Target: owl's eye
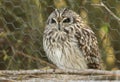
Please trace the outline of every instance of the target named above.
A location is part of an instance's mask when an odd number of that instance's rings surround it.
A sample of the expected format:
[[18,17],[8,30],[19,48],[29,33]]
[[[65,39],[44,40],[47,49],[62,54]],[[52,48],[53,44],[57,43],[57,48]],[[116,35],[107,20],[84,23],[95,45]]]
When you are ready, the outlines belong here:
[[63,22],[63,23],[67,23],[71,22],[71,19],[70,18],[66,18]]
[[51,19],[51,23],[55,23],[57,22],[53,19]]

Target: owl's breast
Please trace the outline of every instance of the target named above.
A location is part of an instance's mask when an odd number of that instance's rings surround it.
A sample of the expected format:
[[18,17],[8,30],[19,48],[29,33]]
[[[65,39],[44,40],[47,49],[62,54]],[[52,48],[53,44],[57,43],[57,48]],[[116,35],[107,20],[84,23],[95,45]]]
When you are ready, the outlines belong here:
[[64,33],[63,34],[61,33],[57,33],[59,34],[55,33],[57,34],[52,35],[50,39],[48,39],[44,40],[44,49],[46,52],[48,58],[55,64],[60,68],[65,69],[82,69],[87,68],[87,66],[84,58],[82,53],[78,47],[77,40],[72,35],[70,36]]

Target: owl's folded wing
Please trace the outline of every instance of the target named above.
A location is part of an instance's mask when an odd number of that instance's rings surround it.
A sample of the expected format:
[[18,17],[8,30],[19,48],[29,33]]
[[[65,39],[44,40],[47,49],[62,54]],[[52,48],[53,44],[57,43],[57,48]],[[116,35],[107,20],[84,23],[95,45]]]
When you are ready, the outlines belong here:
[[75,36],[78,41],[78,46],[79,48],[82,52],[84,56],[87,63],[89,69],[101,69],[102,65],[101,67],[101,56],[99,51],[98,44],[96,37],[94,33],[91,29],[87,28],[82,28],[78,30],[76,30]]

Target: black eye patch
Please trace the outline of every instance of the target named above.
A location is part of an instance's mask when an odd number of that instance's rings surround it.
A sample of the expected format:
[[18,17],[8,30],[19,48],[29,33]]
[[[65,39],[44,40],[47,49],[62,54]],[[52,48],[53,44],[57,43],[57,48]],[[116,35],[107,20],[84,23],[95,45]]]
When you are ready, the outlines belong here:
[[51,23],[55,23],[57,22],[53,19],[51,19]]
[[63,22],[63,23],[67,23],[71,22],[71,19],[70,18],[66,18]]

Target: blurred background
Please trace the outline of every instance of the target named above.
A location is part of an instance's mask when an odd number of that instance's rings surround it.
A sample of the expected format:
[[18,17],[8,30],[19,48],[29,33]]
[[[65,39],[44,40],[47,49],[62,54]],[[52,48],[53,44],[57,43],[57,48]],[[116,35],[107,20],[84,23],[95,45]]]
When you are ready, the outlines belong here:
[[[120,69],[120,0],[0,0],[0,70],[8,70],[8,69],[12,70],[25,69],[40,69],[46,67],[52,66],[51,62],[49,61],[48,60],[43,50],[42,40],[43,32],[46,22],[47,18],[50,14],[55,8],[62,8],[66,7],[73,10],[79,14],[83,19],[93,30],[98,38],[99,46],[102,57],[106,70],[116,70]],[[104,3],[104,6],[99,3]]]

